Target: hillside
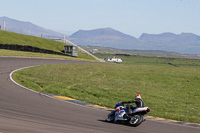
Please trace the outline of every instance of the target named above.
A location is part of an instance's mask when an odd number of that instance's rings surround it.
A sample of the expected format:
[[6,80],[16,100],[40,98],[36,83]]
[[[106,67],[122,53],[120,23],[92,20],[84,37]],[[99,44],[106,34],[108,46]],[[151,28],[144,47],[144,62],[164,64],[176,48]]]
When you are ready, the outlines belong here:
[[13,19],[9,18],[4,16],[5,17],[0,17],[0,23],[2,31],[4,28],[4,20],[5,22],[5,29],[12,32],[27,34],[28,35],[30,31],[30,35],[37,36],[41,36],[42,33],[44,35],[42,36],[46,38],[50,37],[48,38],[62,37],[65,35],[61,33],[60,33],[47,29],[41,27],[36,25],[29,22],[26,22]]
[[[38,57],[57,58],[65,58],[69,59],[70,57],[63,53],[64,47],[64,45],[68,45],[68,44],[52,40],[48,39],[41,38],[32,36],[19,34],[6,31],[1,31],[0,29],[0,56],[21,56]],[[78,59],[82,59],[87,60],[94,61],[95,59],[88,55],[79,51],[78,54]]]
[[32,36],[19,34],[5,31],[0,31],[0,44],[3,45],[3,44],[6,45],[15,45],[26,46],[30,46],[42,49],[51,50],[56,52],[60,52],[60,54],[63,49],[64,49],[64,45],[66,45],[66,44],[61,42],[55,41],[48,39],[41,38]]
[[75,33],[68,38],[70,40],[79,45],[86,46],[98,46],[112,48],[120,49],[145,50],[153,50],[164,51],[175,52],[185,54],[200,54],[200,36],[196,35],[192,33],[186,33],[176,34],[168,32],[160,34],[151,34],[143,33],[138,39],[129,35],[120,32],[110,28],[101,28],[103,29],[87,30],[89,31],[84,30],[80,30]]
[[151,34],[143,33],[138,39],[142,41],[155,42],[168,42],[174,40],[176,38],[176,34],[172,33],[168,33],[156,34]]
[[113,39],[119,39],[117,40],[124,39],[129,39],[133,41],[137,41],[137,39],[129,35],[127,35],[121,32],[115,30],[111,28],[101,28],[103,29],[89,30],[90,31],[84,30],[80,30],[77,32],[71,35],[70,38],[86,38],[84,39],[94,38],[99,39],[97,38]]
[[134,45],[132,44],[137,44],[138,42],[138,40],[136,38],[129,35],[123,33],[119,31],[117,31],[111,28],[101,28],[103,29],[87,30],[80,30],[70,36],[68,39],[73,42],[79,44],[77,45],[88,46],[96,46],[109,47],[121,49],[124,48],[124,44],[126,44],[126,48],[128,49],[133,47]]
[[200,36],[190,33],[185,33],[177,34],[171,33],[153,34],[147,34],[143,33],[139,38],[141,46],[143,46],[144,50],[150,49],[157,50],[162,50],[176,52],[184,54],[200,54]]

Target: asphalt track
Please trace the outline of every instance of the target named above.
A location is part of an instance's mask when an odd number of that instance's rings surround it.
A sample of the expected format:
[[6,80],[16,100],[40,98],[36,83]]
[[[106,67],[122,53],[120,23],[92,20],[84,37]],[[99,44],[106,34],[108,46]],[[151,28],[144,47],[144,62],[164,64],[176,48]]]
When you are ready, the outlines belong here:
[[109,112],[105,111],[81,106],[66,102],[59,101],[30,91],[20,87],[16,85],[10,80],[9,75],[12,71],[23,67],[39,65],[52,64],[75,63],[88,63],[86,62],[64,60],[44,59],[24,58],[4,57],[0,57],[0,133],[65,133],[69,132],[72,133],[100,133],[115,132],[119,133],[123,132],[142,133],[200,133],[200,128],[190,127],[173,124],[151,120],[147,120],[138,127],[132,127],[122,124],[118,124],[108,123],[104,121],[105,117]]

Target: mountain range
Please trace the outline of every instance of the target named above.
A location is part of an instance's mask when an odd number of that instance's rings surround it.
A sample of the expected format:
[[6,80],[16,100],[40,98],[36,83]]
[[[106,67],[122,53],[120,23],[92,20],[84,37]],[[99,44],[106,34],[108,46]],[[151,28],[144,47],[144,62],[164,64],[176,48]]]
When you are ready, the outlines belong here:
[[121,32],[115,30],[111,28],[104,28],[100,29],[92,30],[85,31],[87,30],[80,30],[70,36],[68,39],[73,42],[79,45],[86,46],[94,46],[107,47],[119,49],[124,49],[145,50],[159,50],[168,51],[186,54],[200,54],[200,36],[196,35],[192,33],[185,33],[177,34],[166,32],[167,33],[157,34],[150,34],[144,33],[138,38],[132,37],[134,36],[127,35]]
[[71,35],[68,39],[69,40],[76,43],[76,44],[86,46],[96,46],[107,47],[121,49],[127,48],[125,49],[133,48],[134,44],[137,44],[138,40],[138,39],[129,35],[124,34],[118,31],[114,30],[110,28],[104,28],[100,29],[86,31],[84,30],[79,30],[79,31]]
[[[138,38],[125,34],[119,31],[115,30],[111,28],[100,28],[102,29],[86,30],[80,30],[76,32],[67,38],[69,40],[78,45],[85,46],[96,46],[113,48],[117,49],[132,50],[154,50],[174,52],[185,54],[199,54],[200,56],[200,36],[196,35],[192,33],[186,33],[176,34],[168,32],[167,32],[160,34],[150,34],[144,33]],[[5,25],[5,30],[18,33],[29,34],[35,36],[41,36],[41,35],[46,38],[63,38],[64,34],[47,29],[44,28],[31,23],[17,20],[6,17],[0,17],[0,20],[1,30],[4,30],[4,23]]]

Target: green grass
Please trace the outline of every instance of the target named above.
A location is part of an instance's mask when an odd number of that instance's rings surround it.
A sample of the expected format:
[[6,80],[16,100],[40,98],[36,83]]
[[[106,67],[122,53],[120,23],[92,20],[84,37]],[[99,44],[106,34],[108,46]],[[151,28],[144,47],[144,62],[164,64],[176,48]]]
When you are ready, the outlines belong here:
[[31,46],[43,49],[52,50],[58,52],[62,52],[60,51],[64,50],[64,45],[68,45],[67,44],[60,42],[48,39],[41,38],[28,35],[24,35],[10,32],[5,31],[1,31],[0,29],[0,44],[16,44],[24,46],[26,45],[27,46]]
[[56,55],[52,54],[37,53],[31,52],[16,51],[12,50],[6,50],[0,49],[0,56],[4,56],[17,57],[27,57],[46,58],[62,59],[76,60],[89,61],[93,61],[94,63],[94,60],[89,57],[88,56],[88,55],[82,53],[80,53],[84,55],[80,56],[81,58],[78,57],[78,58],[73,57],[69,56]]
[[[62,53],[63,52],[60,52],[64,50],[64,46],[68,44],[52,40],[48,39],[41,38],[28,35],[24,35],[0,30],[0,44],[6,44],[11,45],[15,44],[23,46],[29,46],[36,47],[42,49],[52,50],[53,51]],[[38,53],[17,51],[11,50],[1,50],[0,48],[0,56],[20,56],[37,57],[41,57],[52,58],[50,57],[57,58],[66,58],[68,59],[72,57],[61,56],[46,54]],[[79,51],[78,54],[79,58],[88,60],[95,61],[95,59],[94,59],[88,55]]]
[[184,121],[200,123],[200,83],[199,85],[200,77],[200,68],[180,67],[153,65],[137,65],[117,64],[119,65],[111,64],[67,64],[65,65],[54,65],[40,66],[19,71],[14,74],[14,79],[21,84],[37,91],[44,91],[42,92],[71,97],[76,99],[91,103],[109,107],[114,107],[115,104],[120,101],[132,100],[135,94],[140,93],[142,96],[146,106],[150,107],[151,111],[149,115]]
[[184,59],[171,58],[151,57],[135,56],[136,55],[126,56],[119,56],[107,54],[96,54],[96,56],[100,58],[115,57],[113,56],[121,58],[124,62],[121,64],[132,64],[149,65],[169,65],[169,63],[170,63],[179,67],[200,67],[200,60]]
[[177,58],[194,59],[200,59],[200,56],[198,55],[190,55],[178,53],[157,51],[139,51],[141,50],[136,51],[126,50],[110,48],[103,47],[87,46],[80,46],[83,48],[87,50],[89,50],[95,53],[96,54],[101,54],[103,55],[108,54],[112,55],[119,54],[128,54],[138,56],[154,57],[158,57],[173,58]]

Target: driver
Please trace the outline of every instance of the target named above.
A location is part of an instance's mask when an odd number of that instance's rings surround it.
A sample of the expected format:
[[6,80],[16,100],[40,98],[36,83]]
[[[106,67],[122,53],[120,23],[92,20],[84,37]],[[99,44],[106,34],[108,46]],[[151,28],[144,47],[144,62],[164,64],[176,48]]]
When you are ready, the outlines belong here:
[[135,97],[135,99],[131,101],[125,101],[118,103],[118,105],[123,106],[125,105],[123,104],[131,103],[135,103],[136,105],[136,107],[144,107],[144,103],[142,99],[141,100],[141,95],[139,94],[138,93]]
[[[137,106],[128,105],[125,107],[129,110],[127,111],[130,112],[130,109],[134,109],[140,107],[144,107],[144,103],[142,99],[141,100],[141,95],[139,94],[138,93],[135,97],[135,99],[131,101],[123,101],[121,102],[116,104],[115,109],[119,107],[120,106],[124,106],[124,104],[135,103],[136,105]],[[116,111],[115,110],[110,113],[110,119],[109,117],[108,121],[114,121],[115,117],[115,113]],[[144,120],[145,122],[145,119]]]

